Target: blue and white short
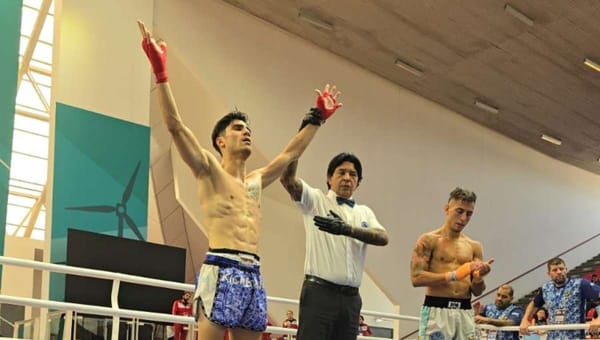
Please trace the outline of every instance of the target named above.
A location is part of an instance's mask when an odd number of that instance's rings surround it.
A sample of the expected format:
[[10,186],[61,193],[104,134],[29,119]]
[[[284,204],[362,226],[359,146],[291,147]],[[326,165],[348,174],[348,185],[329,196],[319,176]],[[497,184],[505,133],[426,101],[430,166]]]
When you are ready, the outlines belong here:
[[199,316],[199,307],[201,307],[204,315],[210,321],[228,328],[241,328],[261,332],[266,329],[267,316],[266,311],[267,304],[265,291],[260,273],[259,257],[253,254],[227,249],[210,249],[198,276],[194,298],[194,314],[197,320]]

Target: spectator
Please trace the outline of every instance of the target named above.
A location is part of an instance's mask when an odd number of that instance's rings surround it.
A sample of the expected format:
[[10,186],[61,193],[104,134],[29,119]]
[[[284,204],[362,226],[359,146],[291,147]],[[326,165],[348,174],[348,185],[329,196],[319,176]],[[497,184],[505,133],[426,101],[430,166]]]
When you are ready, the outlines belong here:
[[[577,324],[585,322],[585,299],[597,299],[600,295],[600,285],[593,285],[587,280],[579,278],[570,278],[567,274],[567,268],[564,261],[559,258],[553,258],[547,262],[549,281],[543,284],[542,288],[527,307],[523,318],[520,325],[520,331],[522,335],[527,335],[530,324],[528,320],[535,309],[545,305],[548,311],[548,324]],[[566,339],[583,339],[585,335],[584,330],[552,330],[547,332],[547,337],[549,340]],[[591,325],[596,326],[593,321]]]
[[[293,311],[289,310],[286,313],[286,319],[283,321],[282,326],[284,328],[289,328],[298,329],[298,325],[297,321],[294,317],[294,315]],[[285,336],[279,337],[282,339],[288,339],[288,335],[283,335]],[[291,337],[294,339],[297,337],[293,336]]]
[[[513,326],[519,324],[523,315],[523,311],[521,307],[511,304],[514,294],[513,289],[509,284],[504,284],[498,288],[495,303],[486,305],[475,318],[475,322],[478,324],[490,324],[498,327],[507,326]],[[509,331],[504,331],[488,330],[487,335],[487,339],[509,340],[520,340],[518,331],[511,332]]]
[[600,309],[600,300],[594,300],[593,303],[591,303],[586,314],[586,321],[590,321],[598,316],[598,313]]
[[[536,326],[547,325],[547,311],[545,308],[541,307],[537,309],[537,310],[533,317],[531,318],[530,325],[532,326]],[[542,330],[538,330],[531,332],[534,334],[542,335],[546,334],[546,331]]]
[[371,336],[374,334],[373,333],[368,324],[364,321],[364,318],[361,314],[359,317],[359,322],[358,335],[367,336]]
[[539,308],[538,308],[532,319],[530,324],[533,326],[547,325],[547,311],[545,308],[541,307]]
[[[192,306],[189,300],[191,297],[191,292],[185,292],[181,299],[174,300],[172,307],[172,314],[180,316],[192,316],[193,311]],[[173,340],[183,340],[187,339],[188,328],[188,324],[173,324],[174,335]]]

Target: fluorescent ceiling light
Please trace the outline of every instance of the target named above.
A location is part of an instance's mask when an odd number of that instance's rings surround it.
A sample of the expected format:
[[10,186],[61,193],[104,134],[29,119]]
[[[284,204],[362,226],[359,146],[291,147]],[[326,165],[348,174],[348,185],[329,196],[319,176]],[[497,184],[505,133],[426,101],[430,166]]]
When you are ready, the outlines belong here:
[[589,67],[595,70],[596,71],[600,72],[600,64],[597,63],[587,58],[584,59],[584,64]]
[[301,8],[298,13],[299,18],[310,24],[314,26],[328,31],[332,31],[334,27],[333,24],[330,23],[321,18],[318,14],[313,11],[309,9]]
[[497,114],[499,113],[499,109],[491,105],[477,99],[474,101],[474,105],[481,109],[490,113]]
[[550,143],[557,145],[561,145],[562,143],[562,141],[561,140],[557,138],[546,134],[542,134],[541,137],[541,139]]
[[418,77],[419,77],[423,76],[424,72],[421,70],[405,62],[400,59],[396,59],[395,61],[395,65],[400,68]]
[[524,23],[529,26],[533,26],[534,25],[534,21],[530,18],[515,8],[508,4],[506,4],[504,8],[507,13],[508,13],[520,21]]

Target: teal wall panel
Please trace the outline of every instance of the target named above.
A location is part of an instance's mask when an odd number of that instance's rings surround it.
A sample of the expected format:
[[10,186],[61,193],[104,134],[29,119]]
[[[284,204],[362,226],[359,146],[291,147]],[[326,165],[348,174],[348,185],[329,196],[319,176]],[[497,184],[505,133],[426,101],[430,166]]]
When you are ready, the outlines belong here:
[[[63,104],[57,102],[56,109],[54,170],[52,216],[51,262],[56,263],[64,263],[66,259],[67,229],[71,228],[142,240],[147,239],[147,221],[150,131],[148,127]],[[64,291],[64,275],[51,275],[51,299],[62,300]]]

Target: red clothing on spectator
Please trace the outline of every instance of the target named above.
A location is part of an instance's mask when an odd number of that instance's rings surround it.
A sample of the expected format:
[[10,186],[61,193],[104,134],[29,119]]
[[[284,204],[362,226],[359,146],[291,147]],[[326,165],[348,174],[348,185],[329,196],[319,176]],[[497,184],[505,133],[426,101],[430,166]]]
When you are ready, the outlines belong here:
[[[261,340],[271,340],[271,333],[264,332],[261,336]],[[269,321],[267,321],[267,326],[272,326],[272,323]]]
[[373,333],[369,326],[365,323],[361,323],[359,326],[360,331],[360,335],[366,336],[370,336],[374,334]]
[[590,308],[587,312],[586,317],[586,321],[590,321],[594,318],[595,312],[595,308]]
[[[282,327],[285,328],[289,328],[298,329],[298,327],[297,320],[294,318],[290,319],[287,319],[283,321]],[[284,340],[288,339],[288,335],[284,335],[277,338],[279,340]],[[297,336],[292,336],[292,339],[295,339],[296,337]]]
[[[193,311],[191,304],[186,302],[182,299],[179,299],[173,302],[172,311],[172,315],[187,316],[192,316]],[[174,336],[174,340],[185,340],[187,337],[188,325],[184,324],[173,324]]]

